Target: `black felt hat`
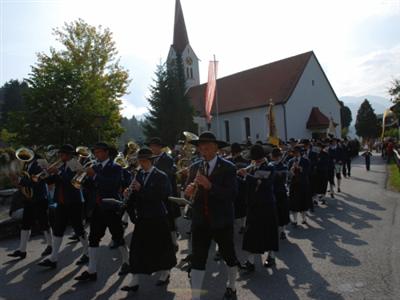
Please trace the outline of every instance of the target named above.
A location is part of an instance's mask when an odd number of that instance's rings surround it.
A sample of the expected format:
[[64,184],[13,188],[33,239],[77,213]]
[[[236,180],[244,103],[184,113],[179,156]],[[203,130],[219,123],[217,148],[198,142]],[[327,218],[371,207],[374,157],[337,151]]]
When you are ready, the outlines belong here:
[[103,142],[99,142],[97,143],[93,146],[93,150],[99,149],[104,150],[110,150],[110,146],[107,143]]
[[191,140],[190,143],[196,146],[197,146],[202,143],[214,143],[218,145],[218,148],[223,148],[229,145],[227,143],[223,141],[217,140],[214,134],[210,132],[203,132],[199,137],[197,140]]
[[250,156],[251,160],[259,160],[265,157],[265,152],[263,146],[258,144],[256,144],[252,146],[250,150]]
[[157,156],[154,156],[152,150],[146,147],[144,147],[139,150],[137,154],[137,158],[138,160],[142,159],[146,159],[151,160],[155,158]]
[[73,154],[75,154],[76,153],[74,147],[70,144],[66,144],[62,146],[61,146],[59,150],[58,149],[58,153]]
[[158,145],[165,148],[166,144],[162,142],[161,138],[157,137],[152,137],[150,140],[145,143],[145,145],[149,146],[150,145]]
[[234,153],[240,153],[242,150],[242,148],[240,144],[238,143],[232,143],[231,146],[231,152]]

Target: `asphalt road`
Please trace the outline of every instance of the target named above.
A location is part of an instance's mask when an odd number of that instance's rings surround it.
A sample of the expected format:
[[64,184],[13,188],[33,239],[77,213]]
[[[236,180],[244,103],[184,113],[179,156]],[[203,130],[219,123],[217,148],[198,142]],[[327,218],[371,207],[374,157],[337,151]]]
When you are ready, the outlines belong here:
[[[256,261],[256,272],[250,277],[238,278],[238,299],[400,299],[400,209],[398,205],[400,194],[385,190],[386,167],[378,155],[372,158],[371,172],[366,172],[361,159],[354,160],[351,179],[343,179],[342,192],[324,206],[320,206],[310,218],[308,227],[302,226],[296,229],[288,228],[288,240],[284,241],[278,254],[276,269],[268,270],[262,267],[261,260]],[[28,257],[21,261],[12,261],[5,255],[18,247],[18,238],[0,242],[0,299],[123,299],[127,298],[142,299],[191,299],[187,274],[178,268],[173,269],[170,283],[167,289],[155,286],[157,276],[144,276],[140,278],[141,282],[139,292],[133,296],[118,290],[128,279],[120,278],[116,273],[120,264],[118,251],[108,249],[109,235],[102,241],[97,283],[78,284],[72,279],[85,268],[75,266],[73,262],[80,256],[80,244],[63,244],[57,270],[44,270],[36,265],[40,260],[40,252],[44,249],[43,237],[35,236],[28,245]],[[226,278],[224,263],[213,261],[213,250],[209,256],[208,268],[204,285],[204,299],[220,299],[223,295]],[[182,220],[179,227],[183,237],[180,241],[179,259],[187,255],[186,221]],[[243,254],[240,250],[241,236],[236,234],[238,256],[243,260]]]

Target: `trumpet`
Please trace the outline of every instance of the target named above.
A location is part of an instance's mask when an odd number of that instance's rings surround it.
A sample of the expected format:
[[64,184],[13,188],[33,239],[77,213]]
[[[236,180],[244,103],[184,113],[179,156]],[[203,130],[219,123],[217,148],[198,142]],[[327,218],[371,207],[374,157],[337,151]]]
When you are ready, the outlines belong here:
[[59,168],[63,162],[61,159],[59,159],[53,163],[39,173],[34,175],[32,175],[32,181],[37,182],[40,180],[42,180],[50,176],[50,175],[47,170],[50,169],[55,168]]

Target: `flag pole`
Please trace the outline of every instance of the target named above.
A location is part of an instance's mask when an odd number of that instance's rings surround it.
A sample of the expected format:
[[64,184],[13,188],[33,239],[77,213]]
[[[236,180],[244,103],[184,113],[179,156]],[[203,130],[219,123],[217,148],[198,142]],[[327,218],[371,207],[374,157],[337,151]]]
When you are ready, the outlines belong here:
[[214,53],[213,57],[214,61],[213,60],[214,65],[214,69],[215,85],[215,92],[216,110],[217,128],[217,138],[220,139],[220,130],[219,113],[219,109],[218,102],[219,104],[218,97],[217,79],[216,61],[216,57]]

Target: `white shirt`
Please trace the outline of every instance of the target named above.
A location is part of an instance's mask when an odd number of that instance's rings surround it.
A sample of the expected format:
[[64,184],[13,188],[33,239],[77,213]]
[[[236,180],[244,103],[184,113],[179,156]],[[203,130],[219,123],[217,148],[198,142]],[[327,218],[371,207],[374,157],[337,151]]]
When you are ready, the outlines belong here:
[[109,158],[99,163],[103,166],[101,167],[104,168],[110,160]]
[[204,161],[207,162],[209,165],[208,174],[205,175],[209,176],[211,174],[212,174],[213,171],[216,165],[218,158],[217,154],[214,158],[209,161]]

